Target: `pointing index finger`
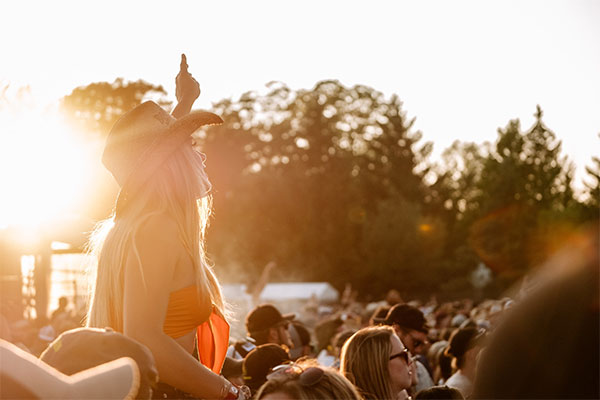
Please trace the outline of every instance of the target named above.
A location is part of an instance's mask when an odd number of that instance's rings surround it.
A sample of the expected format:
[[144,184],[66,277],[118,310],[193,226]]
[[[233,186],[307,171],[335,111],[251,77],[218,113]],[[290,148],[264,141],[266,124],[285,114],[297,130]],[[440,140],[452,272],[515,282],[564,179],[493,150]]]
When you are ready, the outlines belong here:
[[180,71],[185,72],[187,72],[188,68],[187,59],[185,54],[182,54],[181,56]]

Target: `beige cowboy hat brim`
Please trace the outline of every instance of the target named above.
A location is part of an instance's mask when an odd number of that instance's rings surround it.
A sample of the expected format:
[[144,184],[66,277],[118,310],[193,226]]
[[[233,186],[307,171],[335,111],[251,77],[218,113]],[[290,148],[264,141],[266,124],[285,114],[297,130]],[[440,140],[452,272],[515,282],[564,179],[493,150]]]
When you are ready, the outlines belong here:
[[29,393],[41,399],[134,399],[138,393],[140,382],[140,374],[137,365],[133,359],[125,357],[91,368],[70,376],[65,375],[9,342],[0,339],[0,372],[3,381],[12,382],[12,385],[3,385],[1,398],[23,397],[17,393],[9,393],[11,386],[21,388],[21,392]]

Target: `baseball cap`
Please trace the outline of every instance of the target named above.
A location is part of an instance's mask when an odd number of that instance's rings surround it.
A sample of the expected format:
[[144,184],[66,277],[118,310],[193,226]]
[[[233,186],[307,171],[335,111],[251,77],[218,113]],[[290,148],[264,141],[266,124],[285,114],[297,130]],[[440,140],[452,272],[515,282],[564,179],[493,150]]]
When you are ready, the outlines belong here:
[[225,378],[229,379],[229,378],[242,376],[242,369],[243,359],[236,359],[227,356],[224,361],[221,373]]
[[277,308],[276,308],[271,304],[263,304],[256,307],[247,315],[246,322],[246,328],[249,333],[264,331],[282,322],[292,321],[295,317],[295,314],[288,314],[282,315]]
[[289,353],[282,347],[276,344],[270,343],[258,346],[249,353],[245,358],[242,366],[244,383],[254,392],[266,381],[266,377],[272,368],[290,361]]

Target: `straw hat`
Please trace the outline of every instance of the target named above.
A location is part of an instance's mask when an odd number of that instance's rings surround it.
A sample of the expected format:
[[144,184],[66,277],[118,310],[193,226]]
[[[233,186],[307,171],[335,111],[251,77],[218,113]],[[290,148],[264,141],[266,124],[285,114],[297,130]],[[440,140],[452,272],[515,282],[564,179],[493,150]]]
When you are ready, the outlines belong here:
[[0,387],[0,398],[28,398],[33,397],[43,399],[134,399],[139,388],[140,376],[136,363],[133,359],[124,357],[81,372],[71,376],[64,375],[33,356],[10,343],[0,339],[0,374],[2,383]]
[[117,214],[125,205],[128,197],[144,184],[155,172],[165,160],[188,141],[192,133],[202,126],[220,124],[224,121],[216,114],[200,110],[191,112],[182,118],[176,119],[154,102],[148,100],[120,117],[113,127],[108,135],[102,159],[104,165],[112,174],[121,188],[117,202]]

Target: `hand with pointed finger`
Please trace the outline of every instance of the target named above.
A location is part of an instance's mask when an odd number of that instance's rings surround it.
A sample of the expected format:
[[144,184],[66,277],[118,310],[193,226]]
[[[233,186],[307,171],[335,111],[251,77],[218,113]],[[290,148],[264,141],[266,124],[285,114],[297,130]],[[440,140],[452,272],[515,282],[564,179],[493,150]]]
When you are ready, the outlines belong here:
[[200,86],[199,84],[188,71],[187,59],[184,53],[181,56],[180,70],[176,77],[176,97],[178,102],[192,104],[200,96]]

